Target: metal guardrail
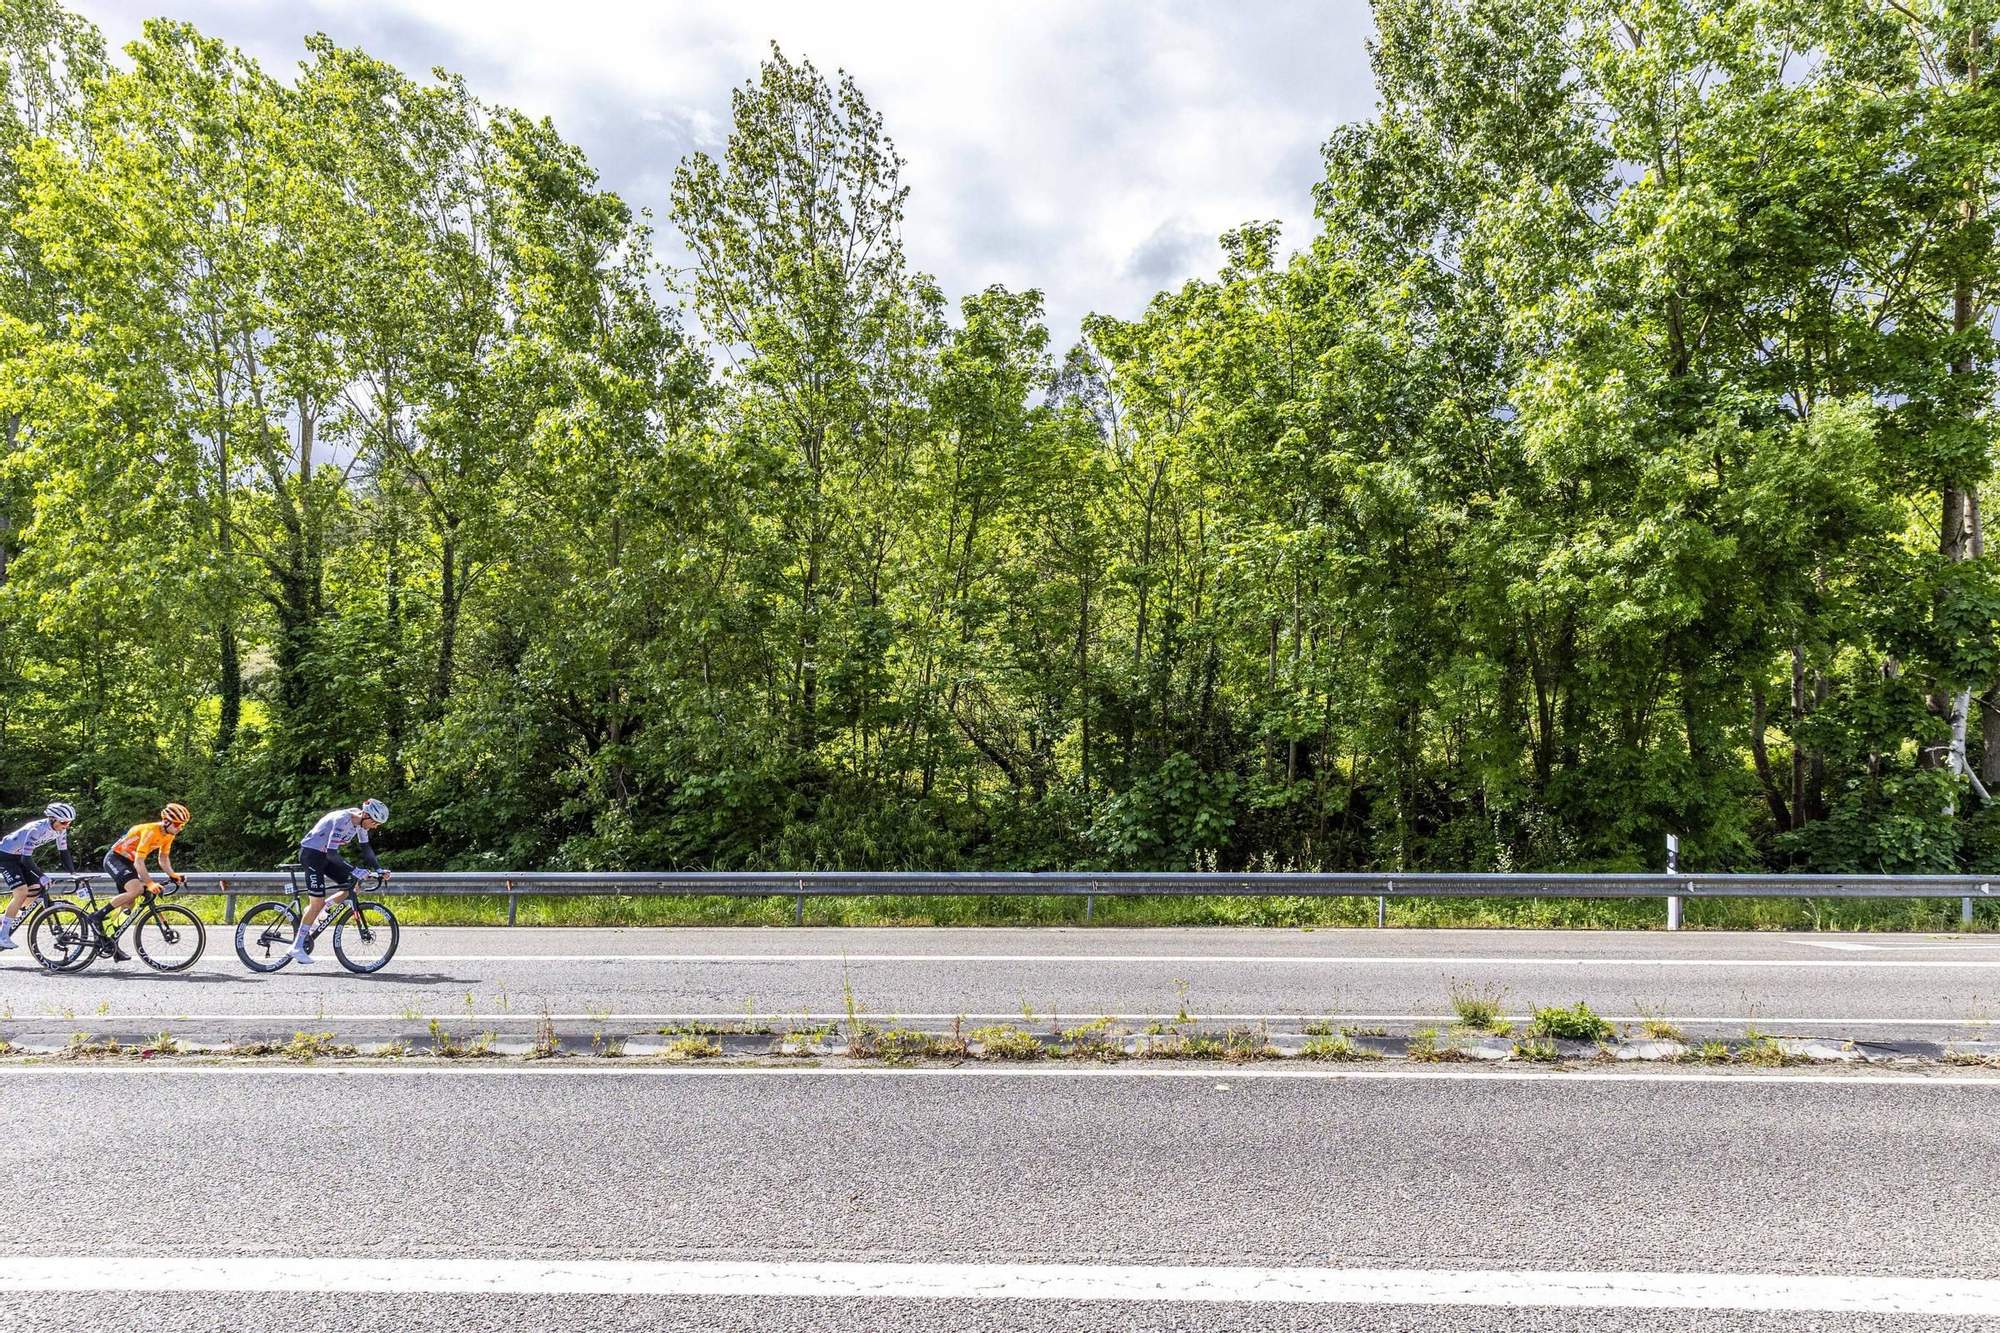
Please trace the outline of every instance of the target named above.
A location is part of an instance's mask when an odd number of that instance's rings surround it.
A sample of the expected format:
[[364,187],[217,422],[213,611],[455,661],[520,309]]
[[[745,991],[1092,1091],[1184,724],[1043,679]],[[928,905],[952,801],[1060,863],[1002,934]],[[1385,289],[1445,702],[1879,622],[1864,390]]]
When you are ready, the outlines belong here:
[[[396,872],[386,891],[399,895],[507,897],[509,925],[514,923],[520,897],[617,896],[791,897],[796,901],[795,921],[801,919],[806,898],[835,896],[1064,896],[1085,898],[1087,920],[1096,897],[1376,897],[1380,923],[1389,900],[1440,897],[1608,898],[1666,898],[1671,927],[1678,928],[1681,901],[1688,898],[1902,899],[1959,897],[1963,919],[1970,921],[1974,899],[1995,897],[2000,877],[1788,874],[1289,873],[1285,872],[1197,873],[817,871],[781,872],[494,872]],[[290,875],[281,870],[190,873],[186,892],[225,896],[231,921],[237,896],[290,891]]]

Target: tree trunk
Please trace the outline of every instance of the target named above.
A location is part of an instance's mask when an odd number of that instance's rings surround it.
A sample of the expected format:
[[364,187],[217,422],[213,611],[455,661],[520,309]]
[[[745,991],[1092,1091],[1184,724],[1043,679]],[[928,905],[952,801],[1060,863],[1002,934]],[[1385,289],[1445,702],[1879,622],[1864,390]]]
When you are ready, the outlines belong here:
[[1088,644],[1090,601],[1090,584],[1086,581],[1081,585],[1078,636],[1080,747],[1080,762],[1082,793],[1086,816],[1091,812],[1091,799],[1090,701],[1088,667]]
[[[242,686],[239,647],[233,625],[233,600],[226,592],[218,632],[219,717],[215,751],[218,756],[230,752],[241,720]],[[222,556],[225,580],[233,579],[233,534],[230,511],[232,462],[227,428],[228,414],[222,374],[217,372],[216,487],[216,544]]]
[[384,725],[388,788],[392,795],[403,790],[404,778],[402,760],[407,728],[407,697],[401,687],[403,648],[400,562],[400,542],[393,530],[388,544],[386,586],[386,631],[389,679],[398,684],[388,692]]
[[440,549],[439,634],[439,652],[431,694],[433,714],[441,714],[443,706],[450,696],[455,669],[455,639],[461,599],[456,552],[455,530],[458,522],[457,518],[447,518]]
[[[1766,738],[1767,717],[1766,702],[1761,684],[1753,684],[1752,693],[1751,747],[1755,767],[1763,787],[1767,802],[1777,827],[1782,830],[1793,827],[1791,814],[1776,782],[1768,754]],[[1798,765],[1796,758],[1797,746],[1794,742],[1794,780],[1796,785]]]
[[218,628],[220,698],[218,728],[215,749],[217,756],[227,754],[232,747],[241,720],[242,686],[239,647],[233,627],[226,617]]
[[816,532],[810,540],[807,566],[801,590],[801,621],[799,657],[800,681],[800,699],[797,732],[799,750],[810,757],[817,749],[817,658],[818,643],[817,602],[821,569],[820,539]]

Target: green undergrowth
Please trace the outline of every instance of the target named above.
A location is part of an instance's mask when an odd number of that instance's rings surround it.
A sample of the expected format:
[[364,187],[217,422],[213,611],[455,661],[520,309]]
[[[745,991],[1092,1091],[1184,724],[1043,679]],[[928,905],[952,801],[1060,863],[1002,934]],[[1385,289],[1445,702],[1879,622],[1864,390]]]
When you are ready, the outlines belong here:
[[1585,1003],[1580,1001],[1568,1008],[1555,1006],[1537,1008],[1529,1029],[1534,1036],[1562,1040],[1603,1042],[1609,1040],[1615,1035],[1611,1024],[1596,1013]]
[[[1904,900],[1689,899],[1684,920],[1688,929],[1959,932],[1984,933],[2000,928],[2000,904],[1977,903],[1974,925],[1961,925],[1958,898]],[[1242,897],[1098,897],[1089,924],[1108,926],[1374,927],[1377,911],[1374,898]],[[1083,899],[1051,896],[926,897],[873,896],[807,898],[802,924],[810,926],[1014,926],[1086,924]],[[1663,899],[1407,899],[1388,904],[1387,924],[1394,927],[1474,928],[1665,929]],[[518,903],[517,924],[536,926],[788,926],[794,924],[794,897],[734,898],[708,896],[523,898]],[[505,895],[437,896],[391,894],[388,899],[405,925],[498,925],[506,922]],[[177,899],[214,925],[223,922],[224,900],[218,896],[188,895]],[[239,910],[274,894],[239,894]]]

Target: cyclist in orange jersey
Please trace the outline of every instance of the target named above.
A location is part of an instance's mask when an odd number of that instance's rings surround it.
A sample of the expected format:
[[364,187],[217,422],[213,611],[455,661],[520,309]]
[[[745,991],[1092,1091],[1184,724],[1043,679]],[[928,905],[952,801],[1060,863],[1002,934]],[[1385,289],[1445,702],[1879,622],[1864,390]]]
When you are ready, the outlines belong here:
[[[117,896],[93,915],[99,929],[108,939],[111,934],[105,920],[113,910],[130,907],[143,892],[158,891],[146,867],[147,857],[157,851],[161,873],[178,885],[186,878],[173,869],[170,850],[175,837],[191,819],[187,806],[172,801],[161,810],[159,821],[136,824],[112,846],[103,859],[103,867],[118,891]],[[121,962],[130,957],[114,945],[113,956]]]

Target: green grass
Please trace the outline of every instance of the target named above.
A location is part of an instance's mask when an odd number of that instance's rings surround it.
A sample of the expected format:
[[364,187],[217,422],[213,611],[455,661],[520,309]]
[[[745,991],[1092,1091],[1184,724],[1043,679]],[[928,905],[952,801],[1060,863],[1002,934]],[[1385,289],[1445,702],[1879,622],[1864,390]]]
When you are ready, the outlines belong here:
[[1357,1062],[1380,1061],[1384,1056],[1372,1049],[1355,1045],[1349,1037],[1342,1035],[1317,1035],[1305,1041],[1300,1053],[1304,1059],[1340,1062]]
[[[1973,926],[1960,925],[1958,898],[1890,900],[1692,899],[1685,904],[1685,924],[1692,929],[1961,932],[1988,933],[2000,926],[2000,908],[1978,903]],[[1097,897],[1091,922],[1107,926],[1373,927],[1376,908],[1373,898],[1237,897]],[[1395,900],[1389,904],[1388,925],[1399,927],[1502,928],[1665,929],[1663,899],[1438,899]],[[803,924],[817,926],[904,925],[1081,925],[1085,919],[1083,899],[1051,896],[924,897],[874,896],[807,898]],[[617,926],[792,925],[794,897],[728,898],[711,896],[546,898],[522,896],[516,921],[522,925]],[[506,921],[506,895],[450,897],[390,895],[398,919],[409,925],[496,925]],[[211,923],[222,923],[223,898],[199,895],[177,898]],[[268,895],[245,893],[237,901],[243,910]]]
[[1476,988],[1453,979],[1450,989],[1451,1002],[1461,1027],[1474,1032],[1504,1035],[1507,1025],[1502,1016],[1503,989],[1491,984]]

